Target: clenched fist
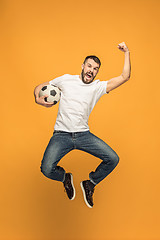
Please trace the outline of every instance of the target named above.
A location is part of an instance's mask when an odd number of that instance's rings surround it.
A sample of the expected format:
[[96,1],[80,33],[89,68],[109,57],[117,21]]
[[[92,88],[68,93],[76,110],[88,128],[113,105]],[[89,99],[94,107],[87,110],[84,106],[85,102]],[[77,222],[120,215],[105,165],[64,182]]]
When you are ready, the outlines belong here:
[[129,52],[129,50],[125,43],[126,42],[123,42],[119,44],[118,45],[117,47],[122,51],[125,52]]

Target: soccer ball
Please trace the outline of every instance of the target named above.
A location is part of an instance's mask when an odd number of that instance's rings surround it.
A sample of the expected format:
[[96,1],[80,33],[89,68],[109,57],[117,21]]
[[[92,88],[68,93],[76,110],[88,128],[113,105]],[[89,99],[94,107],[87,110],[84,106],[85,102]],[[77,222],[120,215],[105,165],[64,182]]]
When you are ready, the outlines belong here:
[[44,86],[43,86],[39,93],[39,97],[46,95],[47,95],[49,96],[44,98],[44,99],[46,102],[50,102],[54,103],[54,106],[60,99],[61,93],[58,87],[51,85],[46,85]]

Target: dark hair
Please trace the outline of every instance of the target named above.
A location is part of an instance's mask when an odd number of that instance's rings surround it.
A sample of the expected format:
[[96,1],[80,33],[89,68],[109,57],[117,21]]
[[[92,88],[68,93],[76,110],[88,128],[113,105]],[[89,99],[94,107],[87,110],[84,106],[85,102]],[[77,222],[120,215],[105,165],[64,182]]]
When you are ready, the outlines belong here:
[[97,63],[99,64],[99,69],[101,65],[101,62],[99,58],[96,56],[94,55],[90,55],[86,57],[83,63],[84,65],[85,63],[88,59],[92,59]]

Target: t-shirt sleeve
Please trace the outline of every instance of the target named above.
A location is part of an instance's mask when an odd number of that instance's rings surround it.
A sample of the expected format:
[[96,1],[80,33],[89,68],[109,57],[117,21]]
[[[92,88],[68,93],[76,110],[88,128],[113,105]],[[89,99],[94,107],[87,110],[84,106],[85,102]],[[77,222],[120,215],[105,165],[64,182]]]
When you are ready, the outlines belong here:
[[53,79],[54,80],[49,81],[50,86],[51,85],[54,85],[60,88],[62,87],[63,82],[68,74],[65,74],[61,76]]
[[97,89],[96,94],[97,92],[97,97],[98,99],[105,94],[108,94],[108,92],[106,92],[108,81],[98,81],[97,84]]

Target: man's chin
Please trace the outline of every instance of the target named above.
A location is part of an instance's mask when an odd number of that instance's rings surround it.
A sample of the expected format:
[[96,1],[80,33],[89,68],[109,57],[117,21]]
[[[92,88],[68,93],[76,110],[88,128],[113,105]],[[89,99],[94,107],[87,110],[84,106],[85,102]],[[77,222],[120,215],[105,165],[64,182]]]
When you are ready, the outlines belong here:
[[93,78],[90,79],[82,78],[82,80],[85,84],[89,84],[89,83],[93,82]]

